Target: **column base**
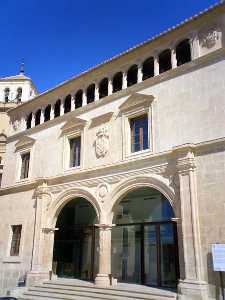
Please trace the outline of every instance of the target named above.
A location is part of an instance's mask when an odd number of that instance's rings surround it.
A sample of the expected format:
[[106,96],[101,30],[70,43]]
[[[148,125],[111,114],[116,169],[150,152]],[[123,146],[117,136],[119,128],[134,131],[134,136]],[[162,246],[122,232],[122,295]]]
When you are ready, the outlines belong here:
[[50,279],[50,275],[49,272],[45,271],[41,272],[43,271],[31,271],[27,273],[26,284],[27,287],[32,286],[38,283],[42,283],[43,281],[48,280]]
[[96,278],[95,279],[95,285],[100,286],[104,286],[106,287],[111,285],[111,281],[110,276],[109,274],[99,274],[101,273],[97,274]]
[[205,281],[185,280],[180,280],[178,286],[178,300],[207,300],[209,296],[208,293],[208,285]]

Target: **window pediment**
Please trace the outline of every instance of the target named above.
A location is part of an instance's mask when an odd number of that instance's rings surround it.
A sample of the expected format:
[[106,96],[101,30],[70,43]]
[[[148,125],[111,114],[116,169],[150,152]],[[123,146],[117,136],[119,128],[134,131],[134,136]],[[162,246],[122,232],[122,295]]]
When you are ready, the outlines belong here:
[[128,112],[138,108],[145,108],[150,106],[154,99],[154,96],[150,95],[148,95],[137,93],[133,93],[135,94],[130,95],[127,99],[119,108],[120,111],[123,112]]
[[75,119],[68,120],[61,128],[63,134],[66,134],[74,131],[78,131],[84,128],[87,122],[88,121],[78,118],[73,118]]
[[17,151],[27,148],[31,148],[35,142],[36,140],[28,136],[25,136],[23,137],[15,144],[16,150]]
[[106,113],[102,115],[97,116],[97,117],[92,118],[91,122],[90,127],[95,127],[101,125],[102,123],[106,123],[110,121],[114,113],[113,112],[109,112],[107,113]]

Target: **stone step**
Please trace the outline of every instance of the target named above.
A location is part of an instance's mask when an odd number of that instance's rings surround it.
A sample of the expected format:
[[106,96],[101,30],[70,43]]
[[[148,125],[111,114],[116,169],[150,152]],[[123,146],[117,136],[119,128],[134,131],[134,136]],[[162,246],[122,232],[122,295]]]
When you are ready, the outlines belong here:
[[96,291],[107,293],[125,293],[123,292],[134,294],[132,293],[137,293],[141,295],[153,295],[157,296],[158,295],[168,297],[166,298],[176,299],[177,294],[175,292],[163,289],[162,289],[140,285],[132,284],[119,284],[114,286],[106,287],[108,288],[96,286],[93,284],[88,282],[86,283],[80,284],[76,283],[75,285],[72,281],[60,281],[56,280],[58,281],[49,281],[45,282],[41,285],[37,286],[38,287],[50,287],[76,290],[78,289],[87,291],[87,289],[97,292]]
[[119,284],[115,286],[106,288],[97,286],[91,283],[84,283],[80,284],[75,281],[59,280],[49,281],[29,288],[28,291],[24,292],[23,296],[18,299],[21,300],[45,300],[49,299],[54,300],[117,300],[126,300],[130,299],[133,300],[177,300],[177,294],[173,292],[155,288],[150,288],[143,286],[128,284]]
[[73,299],[73,296],[78,297],[85,297],[85,298],[89,297],[93,299],[112,300],[128,299],[139,300],[147,300],[151,299],[158,300],[172,300],[175,298],[173,297],[166,297],[163,295],[146,294],[142,293],[138,293],[134,291],[133,293],[129,292],[113,290],[109,291],[106,289],[101,290],[80,289],[81,288],[73,289],[51,288],[36,287],[34,288],[30,288],[28,292],[24,293],[25,296],[30,295],[38,294],[39,296],[44,295],[50,295],[48,296],[54,295],[57,297],[61,297],[65,300],[64,296],[65,297],[71,296],[71,299]]

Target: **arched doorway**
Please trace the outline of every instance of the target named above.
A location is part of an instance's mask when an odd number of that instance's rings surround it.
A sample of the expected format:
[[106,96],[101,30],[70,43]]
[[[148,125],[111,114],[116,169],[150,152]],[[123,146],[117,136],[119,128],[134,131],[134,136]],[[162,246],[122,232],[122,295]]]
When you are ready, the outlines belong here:
[[174,214],[171,204],[161,192],[149,187],[138,188],[128,193],[115,208],[113,222],[116,226],[112,230],[112,276],[122,282],[126,282],[143,284],[151,286],[170,288],[175,288],[179,277],[179,271],[176,222],[172,221]]
[[59,214],[56,224],[57,231],[55,232],[53,256],[53,271],[59,277],[77,278],[84,280],[93,280],[95,273],[95,261],[96,263],[95,254],[96,250],[95,233],[95,225],[97,217],[94,207],[84,198],[75,198],[69,202],[64,206]]

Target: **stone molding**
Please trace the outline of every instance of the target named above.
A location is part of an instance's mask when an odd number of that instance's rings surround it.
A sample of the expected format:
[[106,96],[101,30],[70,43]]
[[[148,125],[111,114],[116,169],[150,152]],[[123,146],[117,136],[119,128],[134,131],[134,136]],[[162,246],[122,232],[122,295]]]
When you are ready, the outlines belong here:
[[30,148],[32,147],[36,140],[28,136],[25,136],[21,138],[15,145],[16,151],[19,151],[26,148]]
[[215,46],[217,41],[218,39],[219,41],[221,29],[220,30],[218,26],[214,26],[209,29],[205,30],[205,31],[200,33],[200,44],[204,47],[208,49],[209,49]]
[[133,110],[134,109],[141,107],[145,107],[143,108],[149,107],[152,103],[154,99],[155,98],[151,95],[141,94],[136,92],[136,93],[131,94],[125,101],[122,105],[119,106],[119,110],[123,113],[127,113]]
[[87,122],[87,121],[80,118],[75,118],[71,120],[68,120],[61,128],[61,130],[63,134],[67,134],[75,131],[79,131],[84,128]]

